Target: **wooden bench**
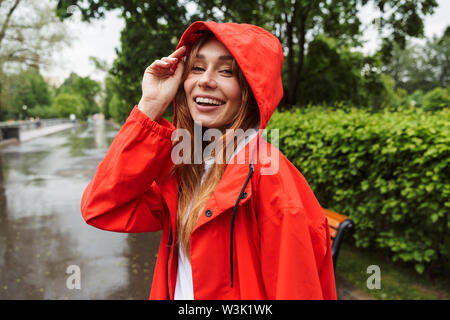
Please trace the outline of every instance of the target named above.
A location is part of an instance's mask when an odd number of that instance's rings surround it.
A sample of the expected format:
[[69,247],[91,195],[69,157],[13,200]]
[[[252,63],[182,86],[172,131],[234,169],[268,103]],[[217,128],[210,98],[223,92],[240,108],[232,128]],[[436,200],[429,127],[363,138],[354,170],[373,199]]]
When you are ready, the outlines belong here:
[[324,209],[328,222],[331,237],[332,245],[332,257],[334,269],[336,270],[336,265],[339,251],[344,235],[349,231],[353,229],[354,225],[353,221],[349,217],[327,209]]

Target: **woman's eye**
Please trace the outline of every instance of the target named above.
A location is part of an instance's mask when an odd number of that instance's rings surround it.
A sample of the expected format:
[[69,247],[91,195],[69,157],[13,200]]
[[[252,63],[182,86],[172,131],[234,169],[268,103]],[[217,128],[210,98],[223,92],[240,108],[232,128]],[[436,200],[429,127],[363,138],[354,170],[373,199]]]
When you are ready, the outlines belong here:
[[233,73],[231,69],[224,69],[226,70],[222,70],[222,72],[230,75],[233,75]]
[[195,71],[204,71],[204,69],[200,67],[196,66],[192,67],[192,70]]

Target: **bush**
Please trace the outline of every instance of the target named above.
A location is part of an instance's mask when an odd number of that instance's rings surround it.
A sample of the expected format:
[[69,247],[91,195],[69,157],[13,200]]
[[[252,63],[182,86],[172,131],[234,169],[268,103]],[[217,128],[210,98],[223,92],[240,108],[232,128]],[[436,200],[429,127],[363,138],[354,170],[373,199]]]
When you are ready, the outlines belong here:
[[423,103],[424,93],[423,91],[419,89],[420,90],[416,90],[410,95],[410,99],[412,100],[415,107],[421,107]]
[[378,110],[386,109],[390,109],[393,111],[397,111],[398,107],[401,105],[402,101],[401,97],[399,97],[398,93],[394,90],[395,85],[395,81],[390,76],[385,74],[381,74],[380,77],[384,87],[384,89],[382,93],[382,98],[379,109]]
[[86,119],[87,115],[86,113],[87,108],[85,99],[77,94],[69,93],[60,93],[55,97],[53,101],[52,108],[55,110],[59,117],[67,118],[73,113],[79,118]]
[[450,106],[450,96],[447,89],[442,88],[438,87],[426,93],[423,99],[423,104],[422,106],[425,111],[436,111],[441,110],[445,108],[449,108]]
[[412,102],[406,90],[401,88],[397,88],[396,94],[398,98],[398,105],[393,107],[389,108],[389,111],[406,111],[411,110],[415,108],[415,104],[413,103]]
[[116,93],[114,93],[110,101],[108,106],[109,112],[112,118],[119,123],[123,123],[126,119],[129,114],[130,113],[133,106],[122,101]]
[[422,273],[425,268],[434,269],[447,266],[450,222],[448,216],[450,205],[450,150],[449,109],[441,111],[433,115],[422,111],[369,113],[357,109],[329,111],[324,108],[310,108],[306,110],[281,113],[275,112],[267,128],[279,128],[280,148],[286,156],[304,175],[322,205],[352,218],[356,225],[354,239],[358,247],[384,250],[390,253],[394,261],[398,260],[414,265],[417,272]]
[[58,118],[58,114],[56,110],[50,106],[37,106],[33,108],[29,110],[28,109],[28,114],[33,117],[38,117],[42,119]]

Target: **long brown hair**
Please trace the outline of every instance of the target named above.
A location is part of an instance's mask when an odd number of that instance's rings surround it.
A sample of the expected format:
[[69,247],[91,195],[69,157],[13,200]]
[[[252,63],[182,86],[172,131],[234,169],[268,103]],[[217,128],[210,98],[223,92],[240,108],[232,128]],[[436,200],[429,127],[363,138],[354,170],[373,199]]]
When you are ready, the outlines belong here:
[[[223,141],[220,154],[214,155],[216,159],[202,185],[200,182],[205,171],[204,162],[203,158],[201,164],[194,164],[194,151],[189,155],[191,160],[189,164],[183,163],[175,165],[173,170],[178,176],[180,183],[178,198],[176,244],[179,245],[190,259],[190,236],[206,204],[222,177],[227,165],[226,156],[226,149],[225,142],[229,141],[225,129],[241,129],[245,130],[255,127],[259,120],[259,109],[251,89],[236,60],[233,60],[232,67],[232,72],[238,79],[241,90],[241,107],[226,128],[220,128],[223,135],[219,141]],[[181,84],[175,98],[176,108],[175,127],[180,128],[187,129],[191,137],[191,150],[194,150],[194,121],[191,115],[188,107],[183,83],[193,66],[194,59],[202,46],[209,40],[215,38],[211,32],[207,31],[193,46],[186,62]],[[236,150],[237,142],[233,136],[231,141],[234,142],[233,151]],[[174,140],[173,146],[181,142],[179,138]],[[222,161],[216,161],[221,156]],[[190,203],[191,205],[189,212],[188,210]],[[206,146],[203,143],[202,148]],[[183,221],[186,221],[183,226]]]

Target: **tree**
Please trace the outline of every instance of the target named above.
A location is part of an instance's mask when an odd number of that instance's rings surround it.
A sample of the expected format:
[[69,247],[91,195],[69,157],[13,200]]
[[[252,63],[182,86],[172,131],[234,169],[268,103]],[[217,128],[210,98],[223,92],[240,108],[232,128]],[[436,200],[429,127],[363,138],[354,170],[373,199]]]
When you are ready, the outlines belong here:
[[86,108],[87,110],[86,104],[86,100],[78,94],[74,93],[60,93],[54,98],[52,108],[55,110],[59,117],[68,118],[71,114],[75,114],[78,118],[85,119],[87,115]]
[[28,0],[0,0],[0,120],[3,120],[8,111],[6,108],[3,91],[7,85],[10,73],[19,73],[30,66],[38,70],[40,66],[50,64],[49,58],[53,49],[65,43],[67,37],[64,26],[57,18],[54,12],[54,7],[40,1]]
[[438,111],[446,108],[450,108],[450,99],[449,90],[444,88],[443,88],[438,87],[434,89],[425,94],[423,100],[423,104],[422,106],[425,111]]
[[438,87],[446,87],[450,85],[450,36],[447,30],[440,38],[435,36],[427,39],[425,44],[420,44],[407,42],[405,48],[403,49],[396,45],[393,50],[392,57],[389,63],[385,65],[384,70],[387,73],[396,81],[396,86],[405,89],[410,93],[419,90],[426,92]]
[[[444,35],[440,38],[435,36],[430,39],[427,39],[426,43],[418,60],[419,68],[425,72],[427,72],[427,79],[429,83],[429,89],[440,86],[441,87],[446,87],[450,85],[450,36],[444,33]],[[421,76],[420,74],[418,75],[413,75],[412,79],[417,83]]]
[[364,75],[361,71],[366,63],[371,63],[360,52],[352,52],[349,47],[344,45],[338,46],[336,39],[328,37],[324,35],[318,35],[314,40],[310,42],[307,54],[305,58],[304,77],[309,80],[300,83],[297,96],[297,101],[300,105],[317,104],[332,104],[335,102],[345,102],[345,103],[358,106],[367,103],[366,94],[364,91],[365,79]]
[[[403,46],[407,36],[423,36],[423,16],[432,13],[437,4],[435,0],[293,0],[271,1],[264,0],[247,2],[244,6],[242,1],[230,0],[196,0],[203,17],[207,19],[218,19],[224,21],[245,22],[258,24],[273,32],[287,50],[286,56],[287,68],[287,86],[285,90],[284,104],[289,108],[296,103],[298,89],[301,83],[309,80],[304,76],[305,56],[310,42],[314,40],[318,34],[322,33],[330,37],[337,39],[340,45],[345,43],[354,46],[360,44],[359,39],[361,35],[361,22],[356,14],[363,5],[372,4],[374,9],[380,13],[379,17],[374,21],[383,37],[383,43],[380,53],[383,61],[389,61],[394,41]],[[222,13],[222,17],[218,17],[217,12]]]
[[29,66],[38,67],[42,65],[48,65],[52,62],[49,59],[53,50],[57,47],[64,44],[67,39],[64,25],[58,19],[54,13],[54,7],[41,1],[23,0],[2,0],[0,3],[0,69],[4,72],[6,67],[11,68],[15,66]]
[[101,83],[102,89],[100,93],[100,112],[104,114],[105,119],[110,119],[111,117],[109,106],[113,93],[118,90],[115,87],[115,83],[117,82],[112,75],[108,74],[108,71],[111,69],[107,62],[96,57],[89,57],[91,63],[95,66],[96,70],[102,72],[107,73],[107,75],[103,83]]
[[126,106],[126,102],[122,101],[118,95],[117,93],[114,93],[111,98],[108,105],[108,109],[113,119],[120,123],[123,123],[126,119],[129,113],[127,109],[125,108]]
[[153,60],[165,55],[172,50],[178,39],[188,24],[194,20],[213,20],[221,22],[226,21],[257,24],[267,29],[277,36],[285,49],[286,61],[284,71],[285,95],[283,104],[290,108],[296,104],[298,89],[303,81],[307,85],[308,79],[304,76],[305,58],[310,43],[320,34],[336,39],[338,45],[345,44],[351,46],[360,45],[361,23],[357,15],[360,7],[371,3],[379,15],[375,21],[383,38],[383,45],[379,52],[384,61],[389,61],[393,43],[397,42],[403,45],[407,36],[423,36],[423,17],[431,13],[437,5],[436,0],[261,0],[249,1],[227,0],[200,0],[190,1],[196,4],[197,11],[187,18],[185,6],[189,1],[158,1],[152,2],[141,0],[128,1],[118,0],[58,0],[58,14],[63,18],[68,15],[67,9],[71,4],[79,7],[84,19],[101,18],[106,10],[121,9],[126,25],[121,38],[122,46],[111,72],[123,81],[121,96],[127,101],[138,101],[142,71]]
[[189,23],[186,17],[187,12],[184,2],[169,0],[153,1],[141,0],[127,1],[117,0],[109,1],[103,0],[95,1],[59,0],[56,13],[63,19],[69,17],[71,11],[67,8],[76,8],[80,11],[84,22],[93,19],[101,19],[104,15],[105,10],[121,9],[126,28],[122,29],[121,40],[121,47],[117,52],[117,58],[114,62],[110,72],[113,77],[120,80],[120,86],[115,87],[117,97],[114,106],[124,105],[117,101],[126,101],[128,107],[122,112],[127,114],[139,100],[141,93],[141,85],[142,75],[146,67],[151,64],[154,60],[166,55],[174,49],[181,34]]
[[2,96],[0,96],[5,111],[4,116],[5,119],[16,119],[25,118],[38,115],[34,109],[49,107],[51,104],[51,98],[52,96],[49,87],[37,69],[31,67],[23,71],[9,74],[6,81],[3,85]]
[[76,74],[72,72],[69,76],[63,83],[56,91],[57,95],[64,93],[74,94],[79,96],[85,101],[83,104],[84,107],[79,115],[84,119],[90,114],[96,113],[100,111],[98,104],[96,100],[101,90],[101,86],[97,81],[93,80],[88,77],[81,77]]
[[[20,114],[24,119],[30,112],[30,111],[36,107],[43,106],[49,106],[51,103],[51,98],[48,85],[38,71],[32,67],[27,70],[19,74],[14,86],[10,90],[11,98],[12,96],[10,109],[15,118],[18,118]],[[22,107],[26,105],[26,110]]]
[[412,74],[423,73],[418,68],[417,59],[420,54],[420,47],[408,41],[403,49],[398,45],[394,45],[391,58],[389,62],[383,66],[383,70],[385,73],[390,75],[395,82],[397,87],[406,88],[410,82],[410,78]]

